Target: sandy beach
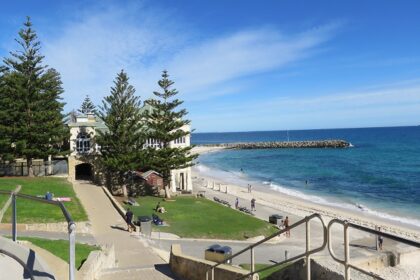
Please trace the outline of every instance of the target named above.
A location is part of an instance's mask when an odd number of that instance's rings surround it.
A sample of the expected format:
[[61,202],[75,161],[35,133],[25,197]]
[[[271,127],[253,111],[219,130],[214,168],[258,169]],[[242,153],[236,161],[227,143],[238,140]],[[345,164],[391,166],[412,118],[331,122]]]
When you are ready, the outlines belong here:
[[[313,213],[318,213],[322,215],[326,223],[335,218],[348,221],[374,229],[376,226],[380,226],[383,231],[410,239],[415,240],[420,242],[420,230],[415,227],[400,223],[396,223],[382,218],[367,214],[362,211],[353,211],[337,207],[315,203],[279,192],[271,189],[267,186],[252,186],[252,194],[248,193],[246,184],[242,186],[229,183],[220,178],[215,178],[201,171],[199,165],[193,168],[193,175],[201,180],[203,185],[211,188],[215,185],[215,189],[220,189],[223,193],[227,189],[228,193],[242,199],[250,200],[254,197],[260,205],[264,205],[278,210],[282,213],[289,214],[302,218]],[[196,146],[193,150],[194,153],[202,154],[212,152],[216,152],[224,149],[220,147]]]

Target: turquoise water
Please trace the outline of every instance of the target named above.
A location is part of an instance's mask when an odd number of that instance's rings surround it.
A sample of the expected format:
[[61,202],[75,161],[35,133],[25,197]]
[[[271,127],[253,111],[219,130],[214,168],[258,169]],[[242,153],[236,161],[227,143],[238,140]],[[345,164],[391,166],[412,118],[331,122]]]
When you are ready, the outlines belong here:
[[389,128],[340,129],[322,130],[282,131],[227,133],[197,133],[192,136],[193,144],[200,144],[257,141],[286,141],[288,136],[290,141],[318,139],[343,139],[352,143],[354,147],[343,149],[278,149],[256,150],[230,150],[202,155],[199,159],[201,167],[216,172],[223,171],[240,178],[245,175],[248,179],[268,188],[321,203],[338,205],[347,208],[361,210],[390,219],[399,221],[420,227],[420,127],[395,127]]

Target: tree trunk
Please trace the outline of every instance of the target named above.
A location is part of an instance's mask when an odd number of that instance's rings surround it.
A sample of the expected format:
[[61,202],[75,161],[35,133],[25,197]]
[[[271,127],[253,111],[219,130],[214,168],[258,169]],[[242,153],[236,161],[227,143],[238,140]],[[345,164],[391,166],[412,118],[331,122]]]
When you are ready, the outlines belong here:
[[29,177],[34,177],[33,165],[32,158],[28,158],[27,160],[28,176]]
[[164,186],[165,192],[165,198],[170,199],[171,197],[170,191],[169,184],[165,184],[165,188]]
[[123,195],[126,199],[128,196],[127,186],[124,184],[122,187]]

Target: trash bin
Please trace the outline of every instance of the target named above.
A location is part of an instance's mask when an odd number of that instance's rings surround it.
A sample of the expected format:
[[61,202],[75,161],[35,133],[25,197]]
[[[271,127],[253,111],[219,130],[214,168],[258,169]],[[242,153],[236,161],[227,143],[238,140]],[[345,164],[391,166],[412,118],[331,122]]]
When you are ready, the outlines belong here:
[[150,237],[151,235],[152,230],[151,219],[149,216],[139,216],[138,218],[138,222],[140,225],[142,235],[143,234]]
[[[218,244],[214,244],[206,249],[205,252],[205,259],[208,260],[216,262],[221,262],[232,255],[232,251],[231,247],[227,246],[222,246]],[[231,264],[231,260],[229,260],[225,263],[230,264]]]
[[271,223],[276,225],[280,224],[279,223],[283,218],[283,216],[278,214],[274,214],[270,216],[269,217],[269,223]]

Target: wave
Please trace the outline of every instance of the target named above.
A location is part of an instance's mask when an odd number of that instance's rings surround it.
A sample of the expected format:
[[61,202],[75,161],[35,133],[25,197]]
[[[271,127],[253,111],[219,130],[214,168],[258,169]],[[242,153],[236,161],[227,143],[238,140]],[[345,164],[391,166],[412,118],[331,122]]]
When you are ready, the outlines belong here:
[[359,203],[352,204],[343,202],[334,202],[326,200],[325,198],[313,195],[307,195],[302,192],[294,190],[265,181],[263,181],[262,184],[270,186],[270,189],[309,201],[324,205],[330,206],[347,209],[353,211],[360,211],[367,214],[372,216],[376,216],[386,220],[392,221],[415,226],[420,228],[420,220],[394,215],[384,212],[377,211],[367,207]]
[[357,203],[350,203],[341,201],[338,197],[336,201],[331,201],[332,197],[328,200],[324,197],[305,193],[271,181],[260,181],[250,177],[246,173],[212,168],[201,164],[194,166],[198,171],[203,174],[217,179],[241,186],[245,186],[250,183],[255,186],[268,187],[272,190],[281,193],[315,203],[332,207],[339,208],[356,212],[361,212],[370,216],[375,216],[389,221],[401,223],[418,227],[420,228],[420,220],[407,217],[403,217],[372,209],[363,204]]

